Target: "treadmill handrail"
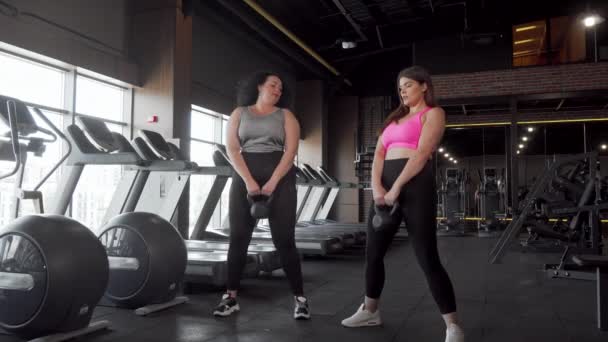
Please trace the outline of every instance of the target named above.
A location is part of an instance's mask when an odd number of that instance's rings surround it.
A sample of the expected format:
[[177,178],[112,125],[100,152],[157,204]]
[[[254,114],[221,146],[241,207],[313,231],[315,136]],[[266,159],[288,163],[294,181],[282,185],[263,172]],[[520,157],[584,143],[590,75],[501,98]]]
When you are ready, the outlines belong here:
[[340,183],[330,178],[329,179],[319,172],[311,167],[310,165],[306,164],[304,164],[304,170],[308,172],[308,173],[312,175],[313,179],[317,180],[321,184],[317,184],[317,186],[330,187],[339,187]]
[[322,178],[324,182],[324,186],[331,187],[339,187],[340,185],[340,183],[334,180],[328,179],[319,173],[318,173],[321,178]]
[[141,164],[127,166],[126,170],[154,171],[163,172],[186,172],[190,173],[197,169],[198,167],[196,163],[188,161],[180,160],[143,160]]
[[324,184],[323,180],[321,179],[320,179],[314,175],[305,167],[307,165],[303,165],[305,166],[301,168],[302,171],[308,178],[309,179],[307,183],[311,185],[315,185],[320,186]]
[[329,176],[327,172],[323,167],[319,166],[318,165],[317,171],[318,173],[328,180],[327,185],[331,186],[333,184],[338,187],[343,188],[353,188],[360,187],[355,183],[347,182],[343,182],[339,181],[333,177]]
[[228,177],[232,176],[232,168],[228,166],[199,166],[193,162],[178,160],[148,160],[139,165],[130,165],[125,167],[126,170],[131,171],[169,172],[180,172],[184,174],[199,175],[209,175],[224,176]]
[[194,169],[193,168],[192,174],[199,175],[212,175],[230,177],[233,175],[233,171],[232,167],[228,166],[200,166]]
[[73,148],[72,144],[63,132],[56,127],[41,111],[39,108],[34,107],[33,109],[36,114],[54,131],[54,135],[53,133],[38,127],[38,129],[54,137],[52,141],[56,141],[56,137],[59,136],[67,145],[67,150],[64,154],[60,159],[51,169],[39,182],[32,190],[37,191],[63,163],[67,158],[71,155]]
[[221,144],[214,144],[214,151],[218,151],[224,158],[228,164],[232,167],[232,162],[229,157],[227,153],[225,145]]
[[119,153],[110,154],[96,153],[92,154],[84,153],[77,157],[79,158],[70,158],[67,163],[67,165],[143,165],[146,163],[137,156],[132,153],[128,152],[121,152]]
[[327,182],[333,182],[337,184],[339,184],[339,182],[335,179],[329,176],[325,170],[320,166],[318,166],[316,170],[317,174]]

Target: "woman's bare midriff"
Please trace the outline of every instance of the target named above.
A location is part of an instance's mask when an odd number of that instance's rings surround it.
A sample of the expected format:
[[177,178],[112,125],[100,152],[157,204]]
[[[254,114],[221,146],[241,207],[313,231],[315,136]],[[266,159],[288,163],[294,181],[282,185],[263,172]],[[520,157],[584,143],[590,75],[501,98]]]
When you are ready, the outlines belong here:
[[398,159],[411,158],[415,155],[416,151],[416,150],[411,149],[404,147],[393,147],[388,150],[385,156],[385,160]]

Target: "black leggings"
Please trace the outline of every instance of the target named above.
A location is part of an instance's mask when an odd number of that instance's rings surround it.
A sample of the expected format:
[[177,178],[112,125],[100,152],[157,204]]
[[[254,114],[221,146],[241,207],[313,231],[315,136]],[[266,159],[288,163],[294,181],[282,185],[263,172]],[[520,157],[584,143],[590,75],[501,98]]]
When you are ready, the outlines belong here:
[[[424,272],[432,294],[442,314],[456,312],[455,296],[451,281],[440,260],[437,249],[436,228],[436,205],[437,201],[434,170],[431,162],[427,162],[422,171],[413,178],[402,188],[398,199],[400,206],[400,222],[404,219],[418,262]],[[376,299],[380,297],[384,285],[385,271],[383,259],[399,227],[398,225],[386,230],[376,232],[372,225],[374,210],[372,203],[369,214],[367,234],[366,259],[366,295],[370,298]],[[383,169],[382,183],[388,192],[407,163],[407,159],[395,159],[393,160],[385,160]]]
[[[293,167],[280,181],[272,195],[270,215],[268,219],[273,242],[280,256],[281,262],[293,292],[297,296],[303,295],[303,285],[300,260],[295,243],[296,206],[297,197],[295,169]],[[248,248],[256,221],[250,214],[250,205],[247,199],[247,190],[244,181],[238,174],[234,173],[229,195],[230,244],[228,254],[228,273],[227,286],[228,290],[238,290],[243,269],[246,262]],[[284,152],[256,153],[247,153],[243,152],[242,155],[251,174],[261,188],[268,181],[282,156]]]

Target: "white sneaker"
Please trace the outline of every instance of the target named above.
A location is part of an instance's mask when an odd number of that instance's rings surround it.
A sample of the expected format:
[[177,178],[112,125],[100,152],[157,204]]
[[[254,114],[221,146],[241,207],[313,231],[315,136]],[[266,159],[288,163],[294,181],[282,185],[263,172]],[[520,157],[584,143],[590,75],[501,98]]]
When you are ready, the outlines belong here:
[[345,319],[341,322],[343,326],[348,327],[355,327],[374,326],[381,325],[382,323],[379,310],[377,310],[373,313],[363,308],[365,307],[363,303],[359,308],[355,314],[350,317]]
[[451,323],[447,329],[446,332],[446,337],[445,342],[464,342],[464,331],[457,325],[453,323]]

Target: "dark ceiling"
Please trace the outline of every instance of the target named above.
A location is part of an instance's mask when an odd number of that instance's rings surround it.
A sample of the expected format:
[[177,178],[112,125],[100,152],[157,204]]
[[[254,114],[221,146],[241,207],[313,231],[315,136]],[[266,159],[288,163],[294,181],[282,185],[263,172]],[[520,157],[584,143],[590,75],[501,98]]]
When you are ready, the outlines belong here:
[[[608,18],[608,0],[255,0],[255,2],[355,85],[349,89],[360,95],[395,95],[393,80],[400,69],[430,57],[438,51],[449,51],[455,39],[455,55],[433,60],[443,72],[469,72],[456,63],[462,60],[469,64],[483,64],[486,57],[502,56],[504,68],[512,67],[513,26],[530,22],[563,16],[578,17],[592,10]],[[251,36],[257,36],[263,45],[279,51],[296,63],[298,79],[319,77],[319,71],[329,76],[329,71],[243,1],[239,0],[221,0],[209,2],[200,0],[211,6],[236,28]],[[608,138],[603,132],[608,131],[608,124],[602,123],[554,124],[540,127],[521,154],[579,153],[583,151],[584,141],[583,126],[586,130],[587,150],[596,149],[600,141],[608,143]],[[447,145],[460,146],[454,155],[504,154],[505,131],[509,135],[508,127],[488,127],[483,128],[447,129],[444,141]],[[607,109],[608,95],[604,92],[600,94],[590,93],[583,96],[523,99],[518,101],[518,112],[522,114],[555,113],[575,113]],[[441,103],[448,115],[456,116],[495,115],[510,115],[509,98],[505,97],[478,103],[468,103],[466,99],[458,99],[453,103]],[[596,38],[608,46],[608,25],[602,25]],[[377,90],[376,94],[365,93],[356,88],[363,83],[368,89]],[[342,49],[342,41],[356,42],[356,48]],[[493,54],[488,51],[503,49]],[[453,59],[455,66],[449,65]]]
[[[602,12],[608,10],[608,1],[600,0],[418,0],[257,0],[258,4],[333,65],[347,73],[351,73],[362,60],[372,56],[402,49],[401,54],[411,54],[412,43],[428,40],[432,40],[445,35],[458,34],[465,40],[481,45],[488,45],[502,38],[510,37],[513,25],[546,18],[584,13],[589,8]],[[357,43],[357,47],[343,50],[341,41],[353,41]]]

